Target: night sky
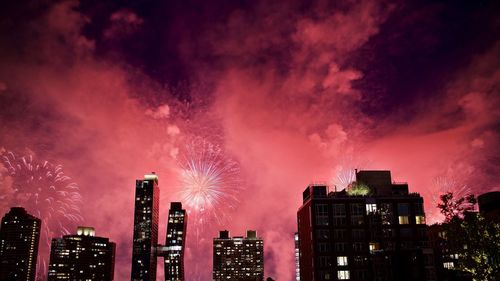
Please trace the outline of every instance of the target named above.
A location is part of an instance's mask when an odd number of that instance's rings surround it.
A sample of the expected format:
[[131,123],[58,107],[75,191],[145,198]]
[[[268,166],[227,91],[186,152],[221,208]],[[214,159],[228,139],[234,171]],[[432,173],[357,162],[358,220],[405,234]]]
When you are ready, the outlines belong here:
[[[187,159],[195,158],[232,167],[219,175],[225,184],[217,201],[203,212],[184,202],[191,214],[188,230],[186,261],[187,280],[211,280],[211,239],[224,229],[241,236],[246,229],[256,229],[265,242],[265,274],[279,280],[291,280],[294,273],[293,236],[302,192],[309,183],[322,182],[342,187],[355,168],[391,170],[395,181],[407,181],[411,190],[423,194],[429,223],[441,220],[435,205],[440,192],[479,193],[500,189],[497,178],[500,173],[500,2],[496,1],[158,1],[36,1],[20,0],[0,2],[0,155],[0,212],[2,216],[13,205],[22,205],[34,214],[44,214],[61,223],[48,222],[47,236],[59,236],[81,224],[95,227],[97,235],[108,237],[117,243],[115,280],[128,280],[130,275],[135,180],[154,170],[159,176],[161,194],[159,243],[164,242],[169,201],[184,201],[186,186],[182,177]],[[66,183],[77,184],[79,195],[69,200],[61,182],[51,183],[52,177],[33,182],[28,180],[38,164],[41,178],[61,164]],[[76,218],[63,217],[71,212]]]

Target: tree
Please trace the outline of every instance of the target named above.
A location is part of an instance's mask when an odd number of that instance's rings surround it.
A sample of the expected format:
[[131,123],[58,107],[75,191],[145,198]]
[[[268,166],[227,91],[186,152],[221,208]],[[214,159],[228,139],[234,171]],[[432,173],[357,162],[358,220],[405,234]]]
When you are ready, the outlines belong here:
[[492,221],[486,220],[481,214],[474,212],[474,208],[477,202],[476,198],[472,195],[461,198],[455,199],[452,192],[440,196],[442,203],[438,204],[438,207],[445,218],[443,226],[446,232],[446,247],[451,254],[458,254],[459,259],[456,268],[459,270],[470,273],[473,280],[484,281],[500,280],[500,224]]

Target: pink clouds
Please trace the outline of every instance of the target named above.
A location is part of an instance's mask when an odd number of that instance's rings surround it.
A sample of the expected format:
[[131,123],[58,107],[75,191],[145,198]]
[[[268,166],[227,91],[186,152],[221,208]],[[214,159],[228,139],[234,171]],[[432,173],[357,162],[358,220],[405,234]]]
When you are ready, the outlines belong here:
[[143,24],[143,20],[133,12],[125,9],[122,9],[111,14],[110,19],[110,25],[104,32],[104,37],[108,39],[118,39],[123,38],[129,35],[134,32]]
[[[198,242],[188,239],[187,268],[188,280],[209,280],[211,275],[211,241],[219,229],[227,229],[236,234],[255,228],[265,241],[266,275],[278,280],[291,280],[293,273],[293,234],[296,228],[296,211],[301,203],[301,193],[307,184],[316,181],[333,182],[337,171],[350,168],[391,169],[396,180],[409,181],[410,189],[424,194],[427,211],[433,214],[431,200],[435,177],[459,178],[477,191],[493,188],[490,172],[496,169],[490,155],[498,155],[499,94],[498,45],[473,59],[466,68],[458,70],[452,80],[443,82],[445,88],[429,98],[404,107],[385,118],[375,117],[363,111],[363,99],[371,99],[374,93],[361,91],[355,84],[367,74],[348,61],[377,34],[394,7],[369,1],[353,2],[345,7],[333,7],[327,2],[315,3],[308,13],[299,13],[299,4],[273,5],[262,2],[249,11],[233,10],[226,21],[206,28],[199,38],[214,62],[209,65],[189,61],[194,76],[202,80],[203,89],[191,90],[192,103],[178,102],[172,93],[120,59],[103,58],[96,54],[96,42],[83,35],[82,28],[91,21],[76,10],[78,2],[57,3],[39,18],[28,24],[34,37],[19,52],[6,57],[0,69],[0,96],[9,98],[15,110],[14,118],[6,118],[0,127],[0,147],[21,151],[31,147],[38,156],[64,165],[67,173],[78,182],[83,197],[85,224],[95,226],[98,235],[108,236],[117,243],[116,280],[129,279],[131,253],[134,180],[151,171],[159,173],[162,202],[160,243],[163,239],[168,200],[178,200],[178,156],[186,143],[195,135],[217,139],[230,156],[239,161],[245,185],[230,221],[224,225],[215,225],[200,236]],[[126,38],[144,26],[145,20],[129,9],[119,9],[111,14],[103,33],[104,40]],[[187,47],[181,51],[188,58],[191,54]],[[198,265],[199,275],[195,276],[194,265]],[[191,42],[180,42],[179,46],[188,46]]]

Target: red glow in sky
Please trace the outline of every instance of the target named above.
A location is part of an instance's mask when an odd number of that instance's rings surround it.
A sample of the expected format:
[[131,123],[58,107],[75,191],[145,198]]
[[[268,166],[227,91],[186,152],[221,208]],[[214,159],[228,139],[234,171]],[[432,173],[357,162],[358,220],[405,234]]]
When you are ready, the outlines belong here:
[[[188,237],[186,262],[187,280],[211,280],[211,240],[223,228],[237,235],[254,228],[265,241],[265,274],[279,280],[291,280],[294,273],[293,234],[296,229],[296,212],[301,203],[301,193],[309,183],[319,181],[334,183],[338,171],[355,168],[391,170],[394,180],[408,182],[410,190],[423,194],[431,220],[439,219],[432,200],[440,190],[437,179],[447,179],[467,186],[474,194],[498,189],[500,97],[498,89],[500,78],[500,43],[498,33],[455,33],[447,22],[441,22],[441,14],[457,12],[460,8],[428,3],[419,8],[401,2],[347,1],[334,5],[324,1],[301,5],[298,0],[279,5],[261,1],[239,7],[221,1],[212,9],[200,3],[203,9],[184,7],[123,7],[117,4],[94,4],[84,0],[41,4],[2,4],[1,32],[6,35],[0,42],[0,149],[63,165],[65,173],[81,188],[83,224],[95,227],[97,235],[108,237],[117,243],[115,280],[127,280],[130,275],[135,180],[152,171],[158,172],[161,193],[160,242],[164,239],[169,201],[181,200],[179,158],[190,140],[201,138],[220,145],[227,157],[238,162],[242,186],[231,206],[222,206],[229,219],[206,228],[196,241]],[[17,199],[5,196],[12,193],[12,180],[3,169],[0,179],[0,213],[4,214]],[[472,28],[500,30],[487,10],[475,7],[467,19],[476,22]],[[479,14],[484,21],[474,21]]]

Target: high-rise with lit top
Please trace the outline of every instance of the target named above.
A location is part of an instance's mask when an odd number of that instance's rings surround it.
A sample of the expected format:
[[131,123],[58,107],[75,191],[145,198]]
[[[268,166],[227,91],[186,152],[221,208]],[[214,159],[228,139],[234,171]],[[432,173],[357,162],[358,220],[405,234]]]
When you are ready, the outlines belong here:
[[158,242],[159,199],[158,176],[153,173],[144,176],[143,180],[136,180],[134,223],[132,263],[131,281],[156,281],[157,256],[155,252]]
[[115,243],[110,242],[108,238],[100,237],[95,236],[95,230],[91,227],[85,227],[79,226],[75,235],[66,235],[61,238],[56,238],[52,239],[48,277],[48,281],[65,280],[90,280],[113,281],[114,277]]
[[356,171],[356,179],[347,190],[328,192],[328,185],[309,185],[303,193],[303,203],[297,212],[298,226],[300,280],[350,280],[354,281],[371,280],[435,280],[436,276],[432,260],[433,252],[429,245],[422,197],[417,193],[409,193],[407,183],[392,182],[390,171]]
[[218,238],[214,238],[213,245],[213,280],[217,281],[228,280],[251,281],[260,281],[264,280],[264,257],[263,240],[257,237],[256,231],[248,230],[246,237],[235,237],[231,238],[228,231],[221,231]]
[[35,280],[38,249],[40,234],[41,220],[27,213],[25,209],[20,207],[13,207],[2,219],[0,229],[0,280],[6,280],[33,281]]
[[167,230],[164,255],[164,271],[166,281],[184,281],[184,255],[187,220],[187,215],[180,202],[172,202],[170,208],[168,217]]

